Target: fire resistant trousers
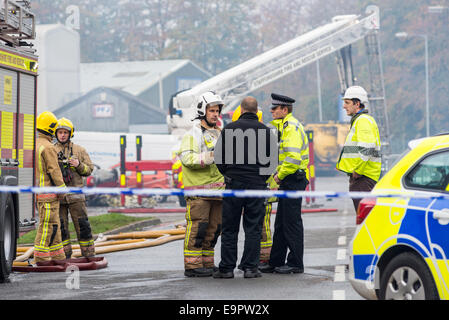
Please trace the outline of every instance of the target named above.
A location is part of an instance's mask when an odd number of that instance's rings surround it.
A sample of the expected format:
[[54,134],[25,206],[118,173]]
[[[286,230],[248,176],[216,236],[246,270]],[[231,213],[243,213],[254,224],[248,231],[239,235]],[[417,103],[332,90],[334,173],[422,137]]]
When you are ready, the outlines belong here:
[[[244,250],[242,256],[240,265],[243,270],[258,268],[260,256],[262,226],[265,214],[265,198],[247,198],[227,197],[223,199],[223,229],[221,239],[221,261],[219,265],[220,272],[227,272],[232,271],[236,267],[238,236],[243,208],[243,227],[245,235]],[[237,181],[233,179],[232,181],[226,183],[226,189],[243,190],[251,189],[262,190],[266,190],[266,185],[256,185]]]
[[89,221],[88,221],[86,205],[84,201],[79,201],[68,204],[61,203],[59,212],[61,229],[62,242],[64,247],[64,251],[67,259],[71,257],[72,251],[69,228],[69,221],[68,217],[69,213],[73,222],[79,243],[82,256],[87,257],[91,257],[95,255],[95,251],[94,242]]
[[35,262],[40,262],[54,260],[64,260],[65,256],[61,239],[59,215],[59,200],[48,202],[37,202],[39,215],[39,224],[34,244],[34,258]]
[[[274,230],[273,243],[269,263],[273,267],[284,266],[287,258],[287,265],[291,267],[300,268],[304,268],[303,262],[304,240],[304,235],[303,224],[301,214],[302,198],[293,199],[285,198],[279,198]],[[279,190],[294,190],[303,191],[307,188],[308,180],[304,177],[300,178],[293,174],[282,179]],[[289,250],[288,257],[286,251]]]
[[[349,182],[349,191],[360,192],[369,192],[373,189],[376,184],[376,181],[363,175],[357,178],[354,178],[351,174]],[[352,198],[355,209],[356,213],[357,212],[358,206],[361,200],[361,198]]]
[[272,240],[271,225],[270,220],[271,222],[272,202],[267,202],[265,208],[265,214],[263,222],[262,232],[260,246],[260,261],[261,263],[270,261],[269,260],[272,246]]
[[200,268],[214,268],[214,248],[221,232],[222,200],[199,198],[187,198],[186,213],[186,220],[187,224],[184,245],[184,262],[185,270]]

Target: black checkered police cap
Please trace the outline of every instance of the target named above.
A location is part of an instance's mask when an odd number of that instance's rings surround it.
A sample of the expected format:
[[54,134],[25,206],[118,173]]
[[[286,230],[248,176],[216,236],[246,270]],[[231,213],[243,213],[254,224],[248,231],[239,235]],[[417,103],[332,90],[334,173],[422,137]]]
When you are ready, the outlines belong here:
[[292,106],[295,101],[295,100],[289,97],[273,93],[271,95],[272,101],[272,105],[275,106]]

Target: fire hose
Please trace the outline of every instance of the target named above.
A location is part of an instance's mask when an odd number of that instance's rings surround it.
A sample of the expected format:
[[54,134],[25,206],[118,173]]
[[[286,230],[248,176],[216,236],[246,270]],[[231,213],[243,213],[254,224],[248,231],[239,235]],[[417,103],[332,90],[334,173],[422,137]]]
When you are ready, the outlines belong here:
[[[120,251],[136,249],[156,246],[177,240],[184,239],[185,235],[185,228],[175,228],[177,229],[159,230],[122,233],[115,235],[104,235],[100,234],[95,242],[95,253],[100,254]],[[17,257],[12,266],[29,266],[29,260],[33,255],[34,251],[34,247],[17,247]],[[72,257],[82,257],[79,245],[72,245],[73,250]]]

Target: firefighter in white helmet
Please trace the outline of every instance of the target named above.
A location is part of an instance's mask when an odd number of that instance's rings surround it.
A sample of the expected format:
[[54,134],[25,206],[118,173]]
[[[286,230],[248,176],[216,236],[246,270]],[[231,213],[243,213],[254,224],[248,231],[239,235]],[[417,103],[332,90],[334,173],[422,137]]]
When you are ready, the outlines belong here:
[[[368,95],[364,88],[357,86],[352,86],[347,89],[343,98],[344,103],[343,107],[351,118],[351,126],[339,159],[336,165],[337,169],[346,173],[350,176],[349,185],[349,191],[367,192],[371,191],[379,179],[381,172],[381,145],[379,132],[377,124],[374,118],[368,114],[366,106],[368,103]],[[354,199],[353,201],[356,212],[361,199]]]
[[[179,154],[182,166],[184,189],[224,189],[224,179],[214,163],[214,148],[221,131],[217,125],[223,105],[223,101],[220,96],[210,91],[201,95],[194,106],[197,115],[192,129],[183,136]],[[187,197],[186,216],[187,227],[184,245],[184,255],[185,277],[201,277],[212,276],[214,269],[214,248],[221,231],[222,199],[205,197]]]

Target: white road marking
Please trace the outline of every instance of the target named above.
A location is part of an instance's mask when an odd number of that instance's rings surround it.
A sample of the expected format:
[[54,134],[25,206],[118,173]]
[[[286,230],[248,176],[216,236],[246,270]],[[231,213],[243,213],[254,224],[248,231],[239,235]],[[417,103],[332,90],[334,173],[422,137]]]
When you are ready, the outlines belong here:
[[338,244],[339,246],[343,246],[346,245],[347,237],[345,236],[339,236],[338,240]]
[[338,249],[337,252],[337,260],[345,260],[346,258],[346,251],[348,250],[344,249]]
[[345,291],[343,290],[333,290],[333,300],[345,300]]

